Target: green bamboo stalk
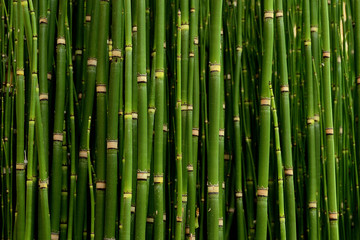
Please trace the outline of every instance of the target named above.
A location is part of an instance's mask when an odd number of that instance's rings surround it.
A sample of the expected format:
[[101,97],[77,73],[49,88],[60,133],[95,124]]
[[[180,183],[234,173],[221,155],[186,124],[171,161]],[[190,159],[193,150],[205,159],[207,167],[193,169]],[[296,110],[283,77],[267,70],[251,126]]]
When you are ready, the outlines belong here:
[[61,190],[62,174],[60,170],[62,163],[62,158],[63,149],[62,151],[63,139],[63,127],[65,104],[66,67],[66,55],[65,24],[65,20],[67,8],[67,0],[61,0],[59,8],[58,35],[57,39],[56,72],[56,82],[55,109],[53,133],[53,155],[51,177],[52,177],[50,199],[51,226],[52,236],[58,236],[59,234],[60,221],[61,203],[61,198],[58,197],[61,195]]
[[[132,192],[132,179],[133,157],[133,152],[132,139],[133,135],[132,128],[132,70],[132,43],[131,28],[132,24],[131,19],[131,0],[126,0],[124,5],[125,7],[125,131],[124,138],[125,136],[124,147],[124,153],[123,174],[122,172],[123,179],[122,183],[123,199],[123,206],[120,207],[122,212],[120,215],[121,217],[120,222],[119,237],[122,239],[130,239],[131,235],[131,214]],[[115,13],[116,5],[114,3],[113,7],[114,15]],[[114,40],[115,45],[115,37]]]
[[163,151],[165,151],[163,142],[164,138],[163,133],[165,100],[164,91],[165,84],[164,81],[164,58],[165,30],[165,0],[156,0],[156,17],[155,21],[156,27],[155,29],[156,33],[156,54],[155,87],[155,105],[156,109],[155,118],[154,153],[154,211],[154,239],[164,239],[164,235],[165,225],[163,220],[164,208],[164,169],[164,155]]
[[68,156],[67,151],[68,147],[67,143],[66,126],[66,120],[64,120],[63,127],[63,135],[64,137],[62,151],[63,149],[62,158],[62,167],[61,172],[62,176],[61,191],[61,203],[60,224],[60,228],[59,239],[64,240],[62,239],[67,239],[68,216],[68,163]]
[[208,235],[209,239],[218,239],[219,237],[218,233],[219,227],[219,161],[218,163],[219,155],[219,127],[220,115],[219,111],[220,107],[220,91],[221,53],[221,23],[222,1],[216,1],[212,0],[210,4],[210,29],[209,36],[211,40],[210,45],[209,62],[210,68],[209,91],[209,130],[208,169],[208,192],[207,190],[208,198],[208,211],[207,215],[208,219]]
[[260,97],[261,95],[260,106],[260,130],[259,153],[258,183],[257,192],[257,205],[256,228],[256,240],[266,239],[267,233],[267,210],[268,188],[269,165],[270,135],[270,95],[269,82],[271,82],[272,74],[273,44],[274,39],[273,12],[273,1],[269,0],[264,3],[264,26],[263,31],[264,47],[264,51],[262,63],[261,88]]
[[323,81],[323,92],[324,96],[325,120],[326,148],[327,166],[327,179],[329,206],[330,234],[331,239],[339,239],[338,224],[338,214],[336,192],[335,158],[334,157],[334,136],[332,107],[331,86],[330,61],[330,39],[328,19],[328,7],[326,1],[322,0],[321,3],[321,17],[322,39],[323,69],[322,67]]

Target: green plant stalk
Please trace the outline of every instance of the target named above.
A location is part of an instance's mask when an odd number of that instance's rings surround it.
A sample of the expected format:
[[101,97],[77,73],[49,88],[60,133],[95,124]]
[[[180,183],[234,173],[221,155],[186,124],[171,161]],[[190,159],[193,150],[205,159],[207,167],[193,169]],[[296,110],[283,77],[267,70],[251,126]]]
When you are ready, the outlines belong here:
[[[133,152],[132,139],[133,135],[132,126],[133,126],[132,119],[132,53],[131,18],[131,0],[126,0],[124,5],[125,7],[125,121],[125,131],[124,135],[125,139],[124,144],[124,157],[123,170],[122,174],[123,178],[122,185],[123,197],[121,209],[120,219],[119,238],[126,240],[131,239],[131,214],[132,192],[132,184]],[[114,3],[113,8],[113,14],[116,14],[116,6]],[[115,43],[115,38],[113,38]]]
[[208,160],[207,172],[208,176],[207,193],[208,205],[207,209],[208,233],[208,239],[218,239],[219,237],[218,231],[219,231],[219,162],[219,143],[220,105],[221,57],[221,23],[222,1],[213,0],[210,4],[210,27],[209,38],[211,39],[210,44],[209,63],[210,67],[209,92],[209,123],[208,152],[207,150]]
[[26,167],[24,163],[24,149],[25,139],[24,141],[25,133],[25,128],[24,124],[25,120],[25,88],[24,65],[24,17],[22,13],[22,6],[21,1],[15,2],[16,6],[13,6],[17,8],[17,24],[15,25],[17,34],[16,67],[16,124],[17,128],[16,147],[16,193],[16,209],[17,213],[15,216],[16,238],[20,239],[24,239],[25,227],[25,169]]
[[[89,116],[87,131],[87,146],[88,152],[87,156],[88,168],[89,186],[90,200],[90,239],[93,240],[95,237],[95,200],[93,183],[92,176],[92,169],[93,167],[91,163],[90,148],[90,140],[91,120],[91,116]],[[86,228],[87,230],[86,224],[87,226],[86,221],[84,225],[85,233],[85,239],[87,239],[87,235]]]
[[67,239],[68,216],[68,194],[69,196],[68,189],[68,162],[67,147],[68,149],[66,134],[66,122],[64,119],[63,128],[63,135],[64,137],[62,151],[63,149],[62,160],[62,171],[61,196],[61,203],[60,224],[60,228],[59,239],[63,240]]
[[137,189],[136,202],[135,225],[135,239],[144,239],[146,231],[146,221],[148,202],[148,185],[147,174],[150,169],[148,169],[148,145],[147,130],[148,126],[147,117],[147,84],[146,61],[146,35],[145,0],[137,0],[137,35],[137,65],[138,99],[138,156]]
[[96,76],[96,72],[97,58],[96,58],[98,39],[99,6],[100,0],[95,0],[93,3],[93,12],[91,16],[92,20],[90,30],[90,34],[89,49],[87,63],[86,73],[87,79],[86,90],[84,100],[87,103],[83,105],[82,114],[82,120],[80,132],[79,157],[78,169],[77,176],[78,174],[77,185],[76,207],[75,222],[75,232],[74,239],[80,239],[82,235],[83,229],[83,225],[85,214],[85,209],[86,195],[87,191],[86,184],[88,180],[88,165],[87,156],[88,152],[87,145],[87,119],[92,115],[92,111],[94,99]]
[[[95,162],[96,180],[95,203],[96,201],[95,210],[95,239],[99,240],[104,238],[104,228],[105,214],[104,210],[106,183],[106,166],[107,146],[106,142],[107,128],[107,107],[106,103],[107,99],[108,74],[107,65],[107,41],[109,33],[109,1],[100,1],[98,34],[99,34],[97,46],[97,60],[96,83],[96,111],[95,132],[96,136],[95,145],[96,150],[95,153],[96,160]],[[117,178],[117,168],[114,168],[115,173],[113,177]],[[116,209],[112,211],[116,213]],[[114,110],[117,111],[118,107]],[[119,101],[116,98],[115,101]]]
[[266,239],[267,233],[267,211],[268,187],[270,144],[270,95],[269,82],[271,82],[272,74],[273,47],[274,37],[273,10],[273,0],[269,0],[264,3],[264,22],[263,29],[264,51],[261,70],[262,68],[260,88],[260,129],[259,152],[258,184],[257,191],[257,205],[256,228],[256,239],[261,240]]
[[66,56],[65,23],[67,4],[67,0],[60,0],[59,13],[57,45],[56,65],[57,63],[56,72],[56,82],[55,105],[53,136],[53,155],[51,176],[52,178],[50,192],[50,197],[51,229],[52,235],[57,236],[59,235],[61,205],[61,192],[62,174],[60,170],[62,165],[62,158],[63,149],[62,151],[63,139],[63,127],[65,104],[66,68]]
[[330,40],[328,16],[328,7],[326,1],[322,0],[321,3],[321,26],[322,32],[323,66],[322,70],[323,78],[323,96],[325,113],[324,118],[324,124],[326,136],[326,155],[327,159],[326,163],[327,167],[327,179],[328,195],[329,207],[330,233],[330,239],[339,239],[338,224],[338,212],[337,208],[336,187],[335,162],[334,151],[334,136],[332,107],[331,92],[331,85],[330,62]]
[[164,239],[165,224],[163,219],[164,211],[164,164],[164,146],[163,142],[164,138],[163,133],[164,118],[165,98],[164,94],[165,92],[164,66],[164,62],[165,26],[165,0],[156,0],[156,7],[155,28],[156,34],[156,54],[155,87],[155,105],[156,109],[155,118],[154,153],[154,213],[154,239]]

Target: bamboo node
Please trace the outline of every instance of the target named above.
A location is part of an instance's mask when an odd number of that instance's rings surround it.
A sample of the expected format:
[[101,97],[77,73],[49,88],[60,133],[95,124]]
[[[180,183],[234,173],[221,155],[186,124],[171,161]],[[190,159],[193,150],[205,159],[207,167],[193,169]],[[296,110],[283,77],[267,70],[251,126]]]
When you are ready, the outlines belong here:
[[209,185],[208,188],[208,194],[219,194],[219,186],[217,185]]
[[91,22],[91,15],[86,15],[86,22]]
[[97,181],[96,184],[96,189],[98,190],[102,190],[106,189],[106,182],[104,181]]
[[135,206],[131,206],[131,212],[134,213],[135,213]]
[[47,24],[48,22],[47,18],[45,17],[41,17],[43,18],[39,18],[39,24],[43,24],[41,23]]
[[148,176],[147,172],[139,172],[141,171],[137,172],[137,180],[147,180],[147,174]]
[[233,118],[234,122],[239,122],[240,121],[240,117],[238,116],[236,116]]
[[191,58],[195,56],[196,55],[192,52],[189,52],[189,57]]
[[16,166],[16,170],[25,170],[26,165],[23,163],[17,163]]
[[311,46],[311,40],[305,40],[304,43],[305,46]]
[[329,220],[332,221],[336,221],[338,218],[338,213],[336,212],[330,212],[329,210]]
[[199,135],[199,128],[193,128],[192,131],[192,136],[198,137]]
[[192,111],[193,109],[193,105],[187,105],[187,109],[188,111]]
[[123,198],[131,198],[132,197],[132,193],[130,192],[126,192],[123,194]]
[[276,18],[281,17],[283,17],[283,11],[282,10],[278,10],[276,13]]
[[326,135],[333,135],[334,133],[333,128],[327,128],[325,129]]
[[20,69],[16,71],[16,74],[19,76],[24,76],[24,70],[22,69]]
[[314,123],[314,118],[308,118],[307,120],[307,124],[309,124],[309,125]]
[[147,81],[147,75],[146,74],[142,74],[138,73],[137,78],[137,83],[146,83]]
[[118,147],[118,141],[116,140],[107,140],[107,149],[117,149]]
[[87,150],[80,150],[79,155],[80,158],[87,158]]
[[238,198],[242,198],[243,197],[243,193],[241,191],[239,192],[235,192],[235,197]]
[[59,233],[51,233],[51,240],[58,240],[59,238]]
[[125,45],[125,51],[131,51],[132,49],[132,44],[127,44],[129,45]]
[[319,122],[319,115],[315,114],[317,115],[314,115],[314,120],[315,122]]
[[264,14],[264,18],[267,19],[273,19],[274,17],[274,12],[271,10],[265,10]]
[[150,113],[154,114],[156,110],[156,108],[154,107],[148,107],[148,113]]
[[164,78],[164,70],[162,69],[157,69],[155,72],[155,78]]
[[163,130],[164,132],[168,132],[168,128],[167,124],[164,124],[163,126]]
[[357,84],[360,84],[360,76],[358,76],[357,79]]
[[182,155],[180,154],[179,153],[176,157],[176,160],[181,160],[182,159]]
[[268,189],[266,188],[258,188],[257,191],[257,196],[262,197],[267,197],[268,195]]
[[223,218],[219,218],[219,227],[223,227]]
[[187,196],[188,195],[184,194],[182,196],[182,202],[186,203],[187,201]]
[[262,98],[260,102],[260,105],[263,106],[270,106],[271,100],[270,98]]
[[133,120],[134,119],[138,119],[138,113],[137,112],[133,112],[132,115]]
[[226,153],[224,155],[224,160],[230,160],[230,154]]
[[146,220],[147,223],[154,223],[154,218],[152,217],[148,217]]
[[132,30],[133,32],[137,32],[137,26],[133,26]]
[[59,37],[57,40],[57,44],[60,45],[65,45],[66,43],[66,41],[64,37]]
[[58,141],[62,142],[63,140],[63,133],[54,133],[53,136],[53,141]]
[[154,183],[163,183],[163,175],[158,175],[156,176],[155,174],[154,179]]
[[181,216],[177,216],[176,219],[177,222],[182,222],[182,217]]
[[113,49],[112,51],[112,55],[113,57],[117,57],[121,58],[122,55],[121,50],[117,49]]
[[181,111],[187,111],[188,108],[186,104],[182,104],[181,107]]
[[181,25],[181,30],[188,30],[189,28],[189,24],[185,23],[184,23],[182,24]]
[[190,234],[190,230],[189,226],[186,226],[185,231],[186,235],[189,235]]
[[194,45],[198,45],[198,37],[194,37]]
[[330,52],[328,51],[323,51],[323,58],[330,58]]
[[39,184],[40,189],[47,188],[48,186],[48,181],[47,180],[41,181],[40,179]]
[[87,65],[90,66],[95,66],[96,68],[97,64],[97,59],[95,58],[89,58],[87,61]]
[[193,172],[194,169],[192,165],[188,165],[187,168],[188,173],[189,172]]
[[242,50],[242,46],[237,46],[236,49],[237,52],[242,52],[243,48]]
[[163,221],[166,221],[166,213],[164,213],[163,216]]
[[98,84],[96,87],[96,92],[99,93],[106,93],[106,85],[104,84]]
[[318,27],[316,26],[312,26],[310,30],[312,31],[310,32],[318,32]]
[[75,55],[82,55],[82,50],[81,49],[77,49],[76,51],[75,49]]
[[285,168],[284,172],[285,174],[285,176],[293,176],[293,169],[291,168]]
[[228,211],[230,213],[234,213],[235,212],[235,208],[229,208]]
[[51,80],[52,78],[52,74],[51,73],[47,73],[47,80]]
[[224,129],[219,129],[219,137],[224,137],[225,136],[225,132]]
[[79,93],[78,95],[78,99],[81,100],[82,98],[82,93]]
[[221,65],[217,63],[210,63],[210,72],[220,72],[221,69]]
[[289,86],[288,85],[285,85],[281,86],[280,90],[282,91],[280,92],[289,92]]
[[308,205],[309,209],[311,209],[317,208],[317,202],[316,201],[314,202],[309,202],[309,207]]
[[43,93],[39,94],[39,99],[40,101],[44,100],[48,100],[48,94],[46,93]]
[[190,11],[192,13],[196,12],[195,11],[195,8],[191,8]]

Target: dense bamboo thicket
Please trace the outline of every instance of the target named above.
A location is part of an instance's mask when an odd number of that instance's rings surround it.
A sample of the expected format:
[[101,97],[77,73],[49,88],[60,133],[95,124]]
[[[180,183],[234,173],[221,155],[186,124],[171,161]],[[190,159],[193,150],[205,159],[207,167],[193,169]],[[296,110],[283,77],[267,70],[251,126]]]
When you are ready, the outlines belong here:
[[1,0],[0,5],[0,110],[0,161],[1,239],[29,240],[36,239],[105,239],[174,239],[178,240],[227,239],[360,239],[359,138],[360,128],[360,0]]

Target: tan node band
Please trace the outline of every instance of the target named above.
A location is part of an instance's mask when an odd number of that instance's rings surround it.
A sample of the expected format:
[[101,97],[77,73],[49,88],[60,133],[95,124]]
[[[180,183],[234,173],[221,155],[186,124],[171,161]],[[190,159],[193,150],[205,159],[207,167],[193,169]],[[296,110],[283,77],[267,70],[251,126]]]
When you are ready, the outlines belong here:
[[96,92],[99,93],[106,93],[106,85],[97,85],[96,88]]
[[40,24],[45,23],[47,24],[48,22],[47,18],[40,18],[39,21]]
[[329,217],[330,221],[337,220],[338,218],[338,214],[333,212],[329,212]]
[[286,167],[284,171],[284,172],[286,176],[293,176],[293,169],[291,168],[286,169]]
[[188,172],[192,172],[194,169],[192,165],[188,165],[187,168]]
[[46,181],[39,181],[39,187],[42,188],[47,188],[48,184],[48,182]]
[[47,73],[47,79],[50,80],[52,79],[52,74],[51,73]]
[[58,240],[59,238],[59,234],[57,233],[51,233],[51,240]]
[[237,116],[232,119],[235,121],[240,121],[240,117],[238,116]]
[[104,182],[100,182],[100,181],[96,183],[96,189],[106,189],[106,183]]
[[194,45],[198,45],[198,37],[195,37],[194,40]]
[[137,32],[137,26],[133,26],[132,30],[133,32]]
[[242,48],[243,47],[239,46],[237,48],[236,46],[236,51],[241,52],[242,52]]
[[319,120],[319,115],[314,115],[314,121],[318,122]]
[[81,49],[77,49],[76,51],[75,49],[75,55],[82,55],[82,50]]
[[63,133],[54,133],[53,136],[53,140],[56,141],[61,141],[62,143],[63,139]]
[[147,223],[154,223],[154,218],[150,217],[149,216],[146,220]]
[[25,164],[21,163],[17,163],[16,166],[16,170],[24,170],[25,168]]
[[224,129],[220,129],[219,131],[219,135],[220,137],[224,137],[225,135]]
[[305,40],[304,43],[305,46],[311,46],[311,40]]
[[330,52],[326,51],[323,51],[323,58],[330,58]]
[[89,66],[97,66],[97,59],[91,58],[93,59],[88,59],[87,64]]
[[140,180],[147,180],[147,172],[138,172],[137,175],[137,179]]
[[260,103],[262,107],[263,106],[270,106],[271,100],[270,98],[262,98]]
[[137,78],[137,82],[140,83],[146,83],[147,82],[147,78],[146,74],[144,75],[138,75]]
[[268,195],[268,189],[266,188],[259,188],[257,191],[257,196],[263,197],[267,197]]
[[164,212],[163,217],[163,221],[166,221],[166,214]]
[[60,45],[65,45],[66,43],[66,42],[65,38],[61,37],[57,39],[57,44]]
[[186,104],[182,104],[181,106],[181,110],[184,111],[185,111],[189,108],[188,107]]
[[24,70],[20,69],[21,70],[17,70],[16,73],[18,76],[20,76],[18,75],[24,76]]
[[190,228],[187,226],[185,230],[186,235],[189,235],[190,233]]
[[181,216],[177,216],[176,219],[177,222],[182,222],[182,217]]
[[120,50],[116,49],[112,50],[112,56],[115,57],[119,57],[120,59],[121,55],[122,55]]
[[225,155],[224,153],[224,160],[230,160],[230,156],[227,152]]
[[168,131],[168,129],[167,125],[163,125],[163,131],[166,132]]
[[138,119],[138,113],[134,112],[132,114],[132,118],[134,119]]
[[210,64],[210,72],[220,72],[221,68],[221,65],[219,64]]
[[281,86],[281,90],[280,88],[281,92],[289,92],[289,89],[288,85]]
[[155,71],[155,77],[158,78],[164,78],[164,70],[163,69],[159,69]]
[[360,84],[360,76],[358,76],[357,79],[357,84]]
[[334,133],[333,128],[326,128],[325,133],[326,131],[326,135],[333,135]]
[[310,32],[318,32],[318,27],[314,26],[313,27],[312,26],[310,30],[312,31]]
[[317,207],[317,203],[315,202],[309,202],[309,206],[307,207],[312,208],[316,208]]
[[131,212],[134,213],[135,213],[135,206],[131,206]]
[[44,100],[48,100],[48,94],[47,93],[43,93],[39,95],[39,99],[40,101]]
[[314,123],[314,119],[312,118],[308,118],[307,120],[307,124],[313,124]]
[[273,19],[274,17],[274,12],[272,11],[265,11],[264,14],[264,18],[267,19]]
[[123,196],[125,198],[131,198],[132,197],[132,193],[124,193]]
[[192,131],[192,136],[199,136],[199,129],[197,128],[193,128]]
[[118,144],[117,140],[108,140],[107,143],[107,149],[117,149],[118,148]]
[[182,202],[187,202],[187,195],[182,195]]
[[276,18],[281,17],[283,17],[283,12],[284,11],[280,10],[276,12]]
[[217,185],[210,185],[212,186],[208,186],[208,193],[211,194],[218,194],[219,192],[219,186]]
[[188,30],[189,28],[189,24],[181,24],[181,30]]
[[219,226],[222,227],[223,227],[223,218],[219,218]]
[[154,183],[163,183],[163,176],[154,176]]
[[86,22],[90,22],[91,20],[91,15],[87,15],[86,18]]
[[236,198],[241,198],[243,196],[242,192],[236,192],[235,195]]
[[87,151],[85,150],[81,150],[79,153],[79,157],[82,158],[87,158]]

